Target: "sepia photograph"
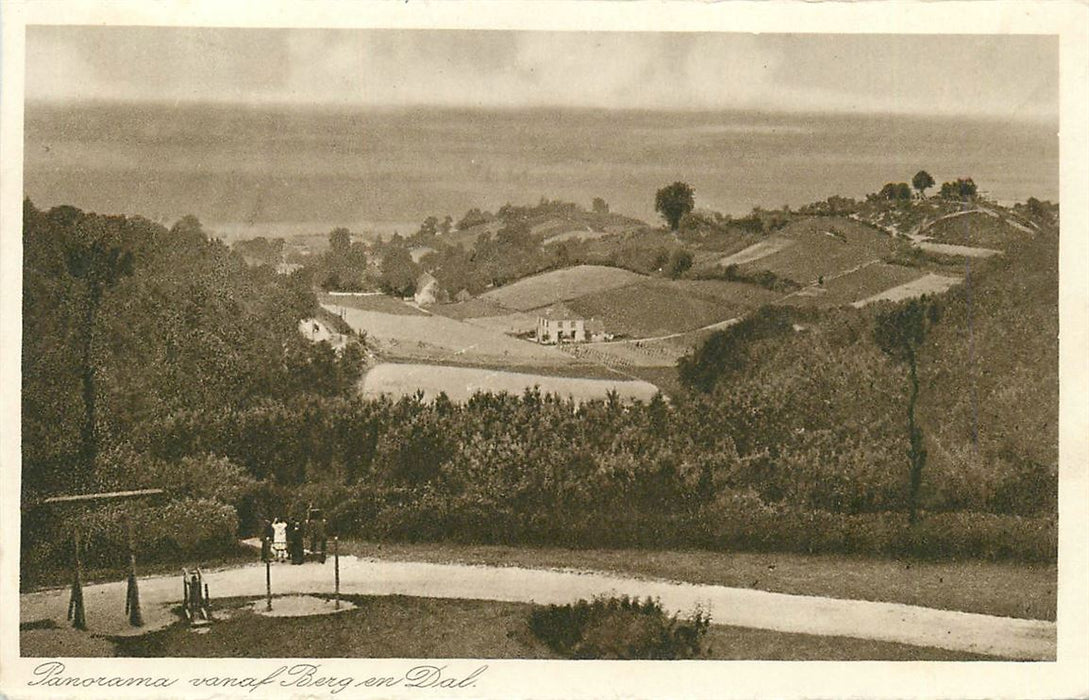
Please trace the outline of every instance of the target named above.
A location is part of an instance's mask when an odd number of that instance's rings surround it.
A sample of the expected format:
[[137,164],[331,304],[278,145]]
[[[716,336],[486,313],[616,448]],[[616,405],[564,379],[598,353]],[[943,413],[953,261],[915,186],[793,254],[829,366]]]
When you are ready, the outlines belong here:
[[[19,383],[5,455],[5,557],[17,575],[5,595],[19,620],[3,658],[22,664],[10,697],[74,697],[85,691],[269,697],[499,696],[487,677],[524,667],[597,669],[600,661],[701,662],[634,669],[725,669],[724,661],[957,662],[948,668],[1046,669],[1060,660],[1060,324],[1060,228],[1069,239],[1060,154],[1061,38],[1058,33],[771,31],[504,26],[322,26],[179,22],[26,23],[17,180],[7,176],[3,234],[22,281],[3,280],[21,315],[5,321]],[[574,692],[540,686],[510,695],[571,698]],[[661,696],[651,685],[623,697]]]

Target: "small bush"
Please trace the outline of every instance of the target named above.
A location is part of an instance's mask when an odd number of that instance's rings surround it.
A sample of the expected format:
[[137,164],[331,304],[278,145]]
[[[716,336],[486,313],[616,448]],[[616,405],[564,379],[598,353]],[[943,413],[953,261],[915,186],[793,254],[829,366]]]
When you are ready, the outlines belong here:
[[578,603],[535,608],[530,617],[530,628],[536,636],[559,654],[573,659],[677,659],[694,658],[703,654],[702,641],[710,623],[710,615],[698,610],[686,618],[666,615],[659,601],[648,598],[641,602],[637,598],[621,597],[597,597],[591,603],[581,599]]

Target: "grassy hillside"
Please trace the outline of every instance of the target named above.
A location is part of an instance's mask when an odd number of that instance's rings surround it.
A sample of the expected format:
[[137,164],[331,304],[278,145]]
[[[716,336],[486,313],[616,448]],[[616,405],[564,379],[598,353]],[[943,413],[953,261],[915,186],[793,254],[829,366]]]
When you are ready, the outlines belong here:
[[486,293],[481,298],[515,310],[530,310],[593,293],[623,287],[645,279],[642,275],[618,268],[592,265],[580,265],[535,275]]
[[804,285],[819,281],[819,277],[829,277],[867,263],[880,260],[892,254],[897,248],[896,241],[868,226],[842,217],[813,217],[795,221],[770,237],[767,244],[776,239],[785,239],[794,243],[775,243],[783,247],[763,257],[740,265],[742,271],[755,272],[765,270]]
[[1017,502],[1022,509],[1032,504],[1048,510],[1054,507],[1054,488],[1058,458],[1058,233],[1052,230],[1009,246],[1006,256],[982,262],[970,262],[965,282],[945,296],[943,320],[935,329],[920,364],[923,384],[920,413],[927,431],[933,470],[969,482],[985,477],[1000,482],[996,492],[974,494],[970,506],[986,502]]
[[1017,228],[998,216],[979,212],[971,212],[963,215],[950,217],[937,222],[921,230],[920,234],[935,242],[959,245],[982,247],[1001,250],[1031,235]]
[[899,285],[922,277],[925,273],[915,268],[883,263],[873,263],[848,273],[828,279],[823,284],[803,290],[786,300],[789,304],[807,306],[834,306],[851,304]]
[[743,315],[759,305],[777,297],[775,293],[750,285],[710,280],[677,280],[651,279],[627,286],[583,295],[569,302],[570,308],[588,318],[604,319],[608,332],[639,338],[686,332]]

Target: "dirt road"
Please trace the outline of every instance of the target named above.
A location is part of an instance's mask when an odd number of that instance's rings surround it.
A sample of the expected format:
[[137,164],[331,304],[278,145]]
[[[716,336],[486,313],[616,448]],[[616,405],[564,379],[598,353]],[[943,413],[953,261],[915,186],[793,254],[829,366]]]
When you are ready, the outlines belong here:
[[[343,556],[340,561],[341,591],[348,594],[416,596],[544,603],[566,603],[600,594],[618,594],[658,597],[667,610],[688,613],[698,606],[710,612],[713,623],[791,632],[873,639],[1018,659],[1055,659],[1056,627],[1054,622],[999,617],[887,603],[782,594],[754,590],[628,578],[606,574],[557,570],[385,561]],[[85,587],[87,619],[91,632],[99,634],[134,634],[166,626],[176,619],[169,609],[181,602],[181,576],[141,578],[139,585],[146,626],[138,631],[130,628],[124,615],[125,582],[99,584]],[[271,569],[273,594],[333,593],[334,577],[332,559],[324,565],[311,563],[300,566],[274,564]],[[261,596],[265,593],[265,566],[258,564],[208,572],[205,576],[212,597]],[[51,619],[65,627],[67,590],[57,589],[21,595],[21,622]]]

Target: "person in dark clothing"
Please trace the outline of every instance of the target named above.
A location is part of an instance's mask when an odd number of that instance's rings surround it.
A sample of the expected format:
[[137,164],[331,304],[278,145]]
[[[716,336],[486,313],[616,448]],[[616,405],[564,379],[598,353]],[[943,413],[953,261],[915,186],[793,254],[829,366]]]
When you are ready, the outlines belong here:
[[310,551],[318,555],[320,563],[325,563],[327,545],[326,524],[324,517],[309,521]]
[[272,554],[272,543],[274,535],[274,532],[271,521],[264,520],[264,526],[262,529],[262,561],[270,561]]
[[292,565],[299,565],[304,563],[304,535],[301,524],[297,521],[293,521],[288,533],[288,543]]

